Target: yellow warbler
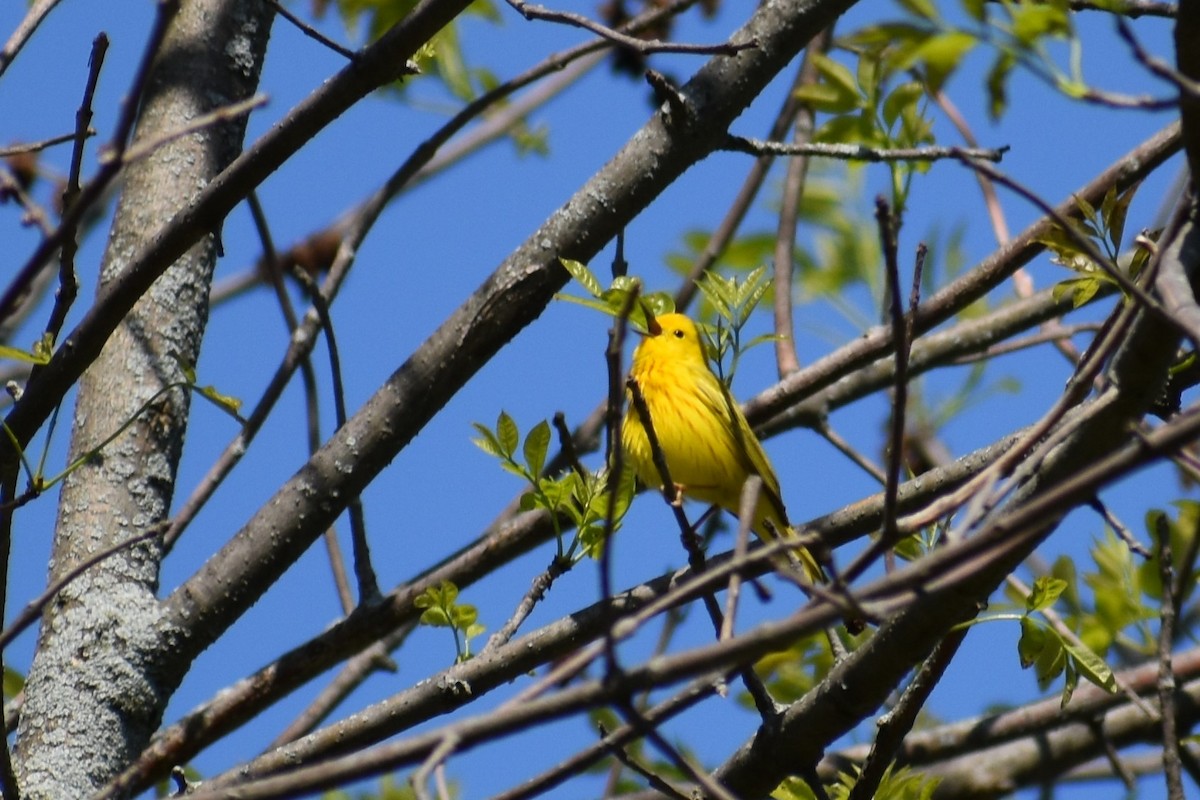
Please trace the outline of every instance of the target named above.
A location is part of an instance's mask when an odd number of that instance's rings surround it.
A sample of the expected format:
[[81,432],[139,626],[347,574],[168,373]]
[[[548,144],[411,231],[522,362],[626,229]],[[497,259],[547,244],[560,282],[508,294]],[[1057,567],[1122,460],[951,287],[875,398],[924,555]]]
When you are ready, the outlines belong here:
[[[753,474],[762,478],[762,487],[751,528],[762,539],[769,542],[776,534],[795,535],[788,524],[778,479],[762,446],[726,386],[711,372],[696,325],[687,316],[672,313],[648,318],[648,333],[634,351],[631,373],[645,401],[650,419],[672,480],[684,496],[695,498],[737,514],[744,482]],[[648,486],[661,487],[663,481],[655,464],[643,421],[631,401],[623,423],[622,444],[639,479]],[[811,581],[824,580],[824,573],[808,551],[798,547],[794,553]]]

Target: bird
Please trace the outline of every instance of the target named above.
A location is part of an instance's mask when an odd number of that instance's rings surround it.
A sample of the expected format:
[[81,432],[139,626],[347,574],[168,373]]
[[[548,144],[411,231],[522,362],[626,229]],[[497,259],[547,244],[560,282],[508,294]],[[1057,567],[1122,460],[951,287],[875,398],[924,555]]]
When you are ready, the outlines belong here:
[[[764,543],[797,535],[788,522],[779,481],[764,449],[726,385],[711,371],[697,325],[688,317],[680,313],[647,314],[647,330],[633,354],[630,376],[644,399],[650,421],[672,481],[682,496],[697,499],[738,514],[744,482],[754,474],[763,481],[751,528]],[[663,480],[657,468],[645,424],[630,392],[630,402],[622,424],[622,447],[640,482],[651,487],[663,487]],[[802,567],[809,582],[825,582],[824,571],[807,550],[797,545],[788,556]]]

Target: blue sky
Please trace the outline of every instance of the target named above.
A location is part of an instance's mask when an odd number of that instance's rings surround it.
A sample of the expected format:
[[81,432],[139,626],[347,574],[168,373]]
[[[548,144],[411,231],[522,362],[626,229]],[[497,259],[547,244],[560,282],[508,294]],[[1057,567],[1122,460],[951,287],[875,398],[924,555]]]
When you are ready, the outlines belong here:
[[[605,64],[532,118],[549,131],[550,156],[520,155],[503,142],[394,202],[363,246],[353,273],[333,309],[351,413],[487,274],[635,132],[651,112],[646,85],[613,76]],[[457,395],[363,496],[380,581],[389,588],[472,540],[522,487],[471,443],[473,420],[491,424],[504,408],[526,429],[561,409],[572,423],[583,420],[603,395],[606,319],[576,305],[555,303]],[[276,243],[286,246],[353,207],[445,119],[450,100],[427,80],[411,86],[411,109],[385,93],[362,102],[325,130],[262,187],[260,194]],[[103,6],[65,0],[0,82],[0,141],[25,141],[70,131],[82,91],[91,39],[103,29],[112,41],[95,103],[97,131],[85,174],[95,170],[95,146],[108,138],[151,20],[152,3],[122,0]],[[1012,108],[997,125],[987,120],[979,79],[990,58],[976,53],[948,90],[985,146],[1011,145],[1001,168],[1056,203],[1117,157],[1169,122],[1170,115],[1106,109],[1066,100],[1038,80],[1019,72],[1011,86]],[[220,643],[201,657],[168,710],[168,722],[340,616],[322,549],[317,545]],[[163,569],[164,592],[191,574],[304,461],[301,391],[293,385],[232,479],[192,526]],[[671,187],[627,229],[626,258],[651,289],[675,288],[663,258],[681,248],[684,233],[717,225],[750,163],[744,155],[717,153]],[[253,404],[287,345],[287,334],[271,294],[258,290],[214,309],[199,369],[200,379]],[[932,712],[948,718],[1036,696],[1033,677],[1017,668],[1014,625],[993,624],[970,634],[967,648],[931,701]],[[1020,395],[995,393],[946,428],[944,439],[958,455],[1036,418],[1059,392],[1069,372],[1061,357],[1041,352],[999,359],[987,375],[1019,381]],[[874,491],[873,482],[808,431],[793,431],[768,443],[794,519],[809,519]],[[974,265],[994,247],[975,180],[959,164],[940,163],[915,184],[900,249],[907,255],[928,231],[963,226],[965,263]],[[482,797],[579,748],[593,735],[582,721],[572,719],[532,744],[518,739],[453,758],[448,767],[467,797]],[[252,140],[341,65],[341,61],[281,20],[275,26],[262,85],[271,102],[250,119]],[[462,29],[468,56],[505,79],[539,56],[584,40],[580,30],[526,21],[503,5],[501,25],[470,19]],[[639,500],[616,544],[616,586],[629,586],[684,562],[670,516],[655,497]],[[1112,91],[1170,93],[1133,63],[1103,14],[1077,15],[1087,80]],[[55,492],[19,513],[8,604],[17,608],[44,586]],[[400,672],[371,680],[347,705],[358,707],[421,679],[453,659],[448,632],[420,629],[399,656]],[[490,629],[499,627],[553,550],[550,544],[463,593]],[[712,763],[752,731],[753,718],[715,703],[671,728]],[[201,773],[212,774],[262,747],[320,686],[314,684],[196,760]],[[860,332],[822,298],[807,298],[797,309],[801,361],[809,363]],[[184,497],[235,432],[232,421],[198,402],[179,480]],[[1145,508],[1178,495],[1173,477],[1162,471],[1141,476],[1104,496],[1137,531]],[[587,562],[558,583],[525,631],[597,599],[596,570]],[[227,220],[218,279],[250,269],[260,251],[247,209],[239,206]],[[884,406],[875,398],[834,414],[832,424],[865,453],[879,454]],[[1095,515],[1076,513],[1067,519],[1046,550],[1080,555],[1103,528]],[[789,72],[734,125],[734,133],[762,137],[782,99]],[[0,240],[14,270],[34,242],[11,205],[0,207]],[[774,381],[770,347],[747,355],[734,390],[745,399]],[[682,38],[709,43],[725,38],[745,9],[728,1],[717,19],[681,26]],[[1150,224],[1178,163],[1144,186],[1130,216],[1130,230]],[[93,293],[105,236],[96,233],[77,258],[83,284],[75,316]],[[771,231],[782,165],[778,165],[744,231]],[[1169,58],[1169,26],[1146,18],[1135,29],[1152,51]],[[872,165],[861,172],[863,214],[888,181],[885,167]],[[1000,190],[1013,233],[1036,217],[1036,210]],[[684,77],[703,63],[698,57],[660,56],[651,63],[661,71]],[[951,396],[962,377],[949,369],[927,381],[930,396]],[[1066,276],[1043,257],[1030,269],[1039,289]],[[10,665],[25,670],[34,642],[28,633],[7,654]],[[13,30],[24,4],[0,6],[0,28]],[[838,25],[843,32],[885,6],[871,2]],[[694,615],[681,642],[708,636],[707,624]],[[332,16],[321,27],[335,39],[355,41]],[[934,112],[939,141],[959,143],[949,124]],[[69,153],[60,147],[45,160],[64,171]],[[334,416],[326,389],[322,414],[327,436]],[[847,298],[865,314],[873,313],[862,291]],[[51,451],[62,462],[65,425]],[[589,12],[591,4],[563,2],[555,7]],[[592,266],[606,273],[611,247]],[[318,374],[327,369],[319,348]]]

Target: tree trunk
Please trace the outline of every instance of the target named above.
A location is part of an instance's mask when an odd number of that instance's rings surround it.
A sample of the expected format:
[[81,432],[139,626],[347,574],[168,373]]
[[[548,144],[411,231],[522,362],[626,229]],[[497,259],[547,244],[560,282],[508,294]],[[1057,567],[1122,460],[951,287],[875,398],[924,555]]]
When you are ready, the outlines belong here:
[[[84,797],[100,786],[144,747],[187,666],[169,662],[173,633],[162,624],[157,592],[161,547],[153,540],[121,550],[70,584],[47,611],[28,679],[17,745],[17,771],[25,798]],[[168,514],[187,422],[190,395],[184,388],[165,389],[183,379],[179,363],[196,362],[208,312],[208,290],[215,263],[218,231],[212,231],[186,253],[154,285],[117,329],[82,380],[75,412],[70,460],[84,456],[129,420],[134,422],[98,456],[72,473],[62,488],[50,573],[52,580],[93,554],[144,532]],[[273,13],[263,3],[232,0],[187,0],[176,13],[154,63],[143,100],[134,141],[151,141],[214,109],[245,98],[256,89]],[[121,273],[159,229],[239,153],[245,129],[244,117],[172,141],[128,167],[101,274],[101,286]]]

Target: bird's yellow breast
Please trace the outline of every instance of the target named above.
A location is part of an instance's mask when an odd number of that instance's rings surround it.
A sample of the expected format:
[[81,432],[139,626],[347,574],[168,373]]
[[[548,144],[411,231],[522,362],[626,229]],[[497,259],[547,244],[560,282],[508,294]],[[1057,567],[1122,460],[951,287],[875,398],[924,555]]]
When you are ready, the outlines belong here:
[[[682,486],[687,496],[726,507],[737,507],[737,497],[731,495],[729,487],[739,488],[749,474],[734,437],[719,382],[703,363],[697,366],[641,353],[635,359],[631,375],[636,380],[649,412],[653,428],[666,461],[672,482]],[[650,486],[662,486],[662,480],[653,458],[644,424],[631,402],[623,427],[624,447],[640,480]]]

